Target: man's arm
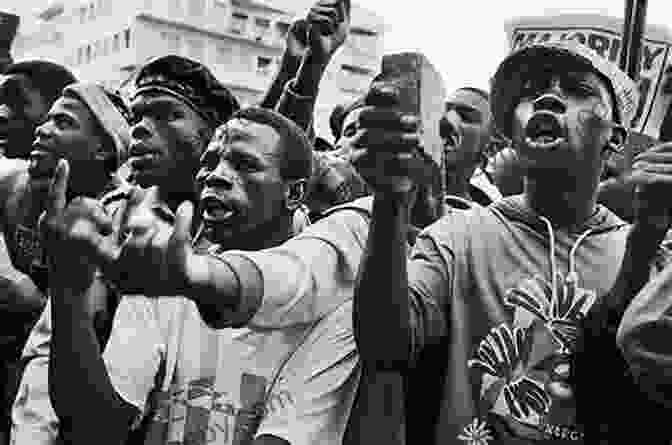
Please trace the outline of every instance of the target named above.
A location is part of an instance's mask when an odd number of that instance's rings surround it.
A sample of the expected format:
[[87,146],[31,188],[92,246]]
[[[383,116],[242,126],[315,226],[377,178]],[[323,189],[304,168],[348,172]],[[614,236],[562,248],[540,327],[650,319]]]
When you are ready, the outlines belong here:
[[274,248],[254,252],[230,251],[217,255],[193,255],[187,272],[190,292],[184,293],[196,303],[204,321],[213,328],[233,327],[248,325],[255,327],[276,328],[313,322],[351,298],[357,271],[364,248],[368,231],[368,219],[363,212],[344,209],[337,211],[305,229],[301,234]]
[[294,23],[288,35],[287,48],[301,47],[302,56],[296,77],[287,83],[276,107],[276,111],[292,120],[308,133],[312,131],[313,112],[319,89],[319,85],[326,69],[336,52],[346,40],[349,31],[350,21],[350,0],[341,0],[335,3],[324,0],[320,0],[311,9],[306,20],[299,20]]
[[126,437],[132,422],[138,413],[137,409],[122,399],[117,393],[110,380],[95,331],[86,293],[76,289],[57,288],[53,290],[52,305],[53,332],[49,368],[49,393],[56,413],[61,423],[61,434],[73,443],[94,443],[121,444]]
[[665,340],[670,333],[670,279],[670,266],[666,268],[647,284],[649,277],[648,265],[672,224],[672,210],[668,197],[672,179],[672,143],[663,143],[640,154],[634,159],[633,171],[627,179],[635,187],[634,206],[635,222],[630,233],[622,268],[612,294],[613,301],[608,320],[613,327],[620,321],[617,334],[617,342],[638,385],[650,395],[651,399],[669,405],[672,393],[672,349],[668,348]]

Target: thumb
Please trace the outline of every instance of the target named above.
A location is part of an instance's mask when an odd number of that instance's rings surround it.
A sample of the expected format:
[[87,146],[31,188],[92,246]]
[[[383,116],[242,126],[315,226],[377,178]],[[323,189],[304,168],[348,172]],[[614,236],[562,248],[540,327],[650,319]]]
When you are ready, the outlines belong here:
[[52,180],[50,186],[48,194],[48,198],[45,206],[47,213],[52,214],[60,212],[65,208],[66,202],[66,195],[68,186],[70,166],[67,160],[61,159],[58,163]]
[[184,201],[179,207],[176,212],[175,222],[172,237],[172,242],[181,245],[190,241],[190,231],[194,215],[194,204],[188,201]]

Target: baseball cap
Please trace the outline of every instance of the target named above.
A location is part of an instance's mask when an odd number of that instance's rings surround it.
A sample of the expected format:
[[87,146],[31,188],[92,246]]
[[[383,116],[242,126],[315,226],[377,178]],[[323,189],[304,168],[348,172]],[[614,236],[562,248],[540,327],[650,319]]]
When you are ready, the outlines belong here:
[[499,66],[491,82],[491,106],[496,127],[507,138],[511,139],[511,125],[514,109],[518,101],[525,73],[536,67],[549,65],[558,66],[583,66],[587,71],[595,73],[606,81],[612,97],[614,112],[614,120],[628,129],[637,109],[639,94],[634,81],[630,78],[614,64],[590,48],[574,40],[569,40],[551,40],[524,46],[511,53]]

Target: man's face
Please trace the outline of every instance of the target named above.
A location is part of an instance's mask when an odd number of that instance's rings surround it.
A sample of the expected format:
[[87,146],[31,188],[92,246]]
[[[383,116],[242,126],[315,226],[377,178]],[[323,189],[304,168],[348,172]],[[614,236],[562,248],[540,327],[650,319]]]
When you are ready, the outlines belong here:
[[276,218],[285,211],[285,194],[286,186],[280,171],[282,153],[280,136],[272,127],[244,119],[233,119],[220,129],[202,156],[201,167],[197,176],[197,183],[200,189],[200,206],[203,222],[207,228],[212,229],[217,243],[236,235],[245,234]]
[[612,133],[611,121],[613,113],[611,97],[606,83],[594,73],[579,69],[573,70],[569,67],[547,67],[530,74],[523,82],[521,97],[515,109],[512,130],[514,146],[523,165],[529,173],[534,171],[547,172],[559,172],[572,177],[599,174],[602,168],[603,150]]
[[353,144],[359,128],[358,124],[358,120],[363,108],[361,107],[350,111],[345,117],[341,129],[341,133],[336,144],[337,148],[335,154],[344,158],[348,159],[353,149]]
[[53,105],[47,114],[46,121],[36,129],[30,157],[29,172],[32,178],[50,177],[53,173],[58,160],[62,158],[67,159],[71,165],[71,188],[80,192],[85,193],[80,187],[86,187],[86,180],[90,174],[100,175],[100,170],[91,168],[102,147],[102,136],[100,132],[100,128],[90,110],[83,102],[73,97],[61,96]]
[[4,153],[9,157],[15,157],[26,158],[30,150],[36,126],[42,121],[50,106],[46,100],[25,75],[15,74],[11,75],[0,75],[0,152]]
[[480,155],[487,146],[490,139],[490,127],[492,119],[488,101],[483,97],[475,92],[468,90],[458,90],[446,101],[446,111],[441,123],[441,135],[444,142],[446,161],[446,166],[449,171],[458,170],[476,165],[480,159]]
[[205,120],[194,110],[184,102],[168,94],[147,92],[136,95],[131,104],[131,108],[134,124],[131,128],[131,141],[129,149],[129,164],[131,168],[131,181],[143,187],[156,186],[181,193],[194,190],[193,178],[198,168],[199,159],[207,143],[211,132]]

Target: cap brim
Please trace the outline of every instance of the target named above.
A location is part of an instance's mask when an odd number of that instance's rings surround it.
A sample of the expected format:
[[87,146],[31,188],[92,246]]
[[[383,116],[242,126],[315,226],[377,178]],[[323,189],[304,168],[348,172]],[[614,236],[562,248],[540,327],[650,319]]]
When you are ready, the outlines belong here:
[[[561,67],[593,72],[603,77],[605,76],[593,65],[591,60],[567,49],[554,46],[532,45],[523,48],[509,55],[500,65],[491,82],[491,106],[496,127],[505,136],[510,139],[511,137],[510,131],[511,127],[514,107],[520,96],[520,92],[529,72],[538,71],[544,67]],[[610,89],[611,85],[607,78]]]

